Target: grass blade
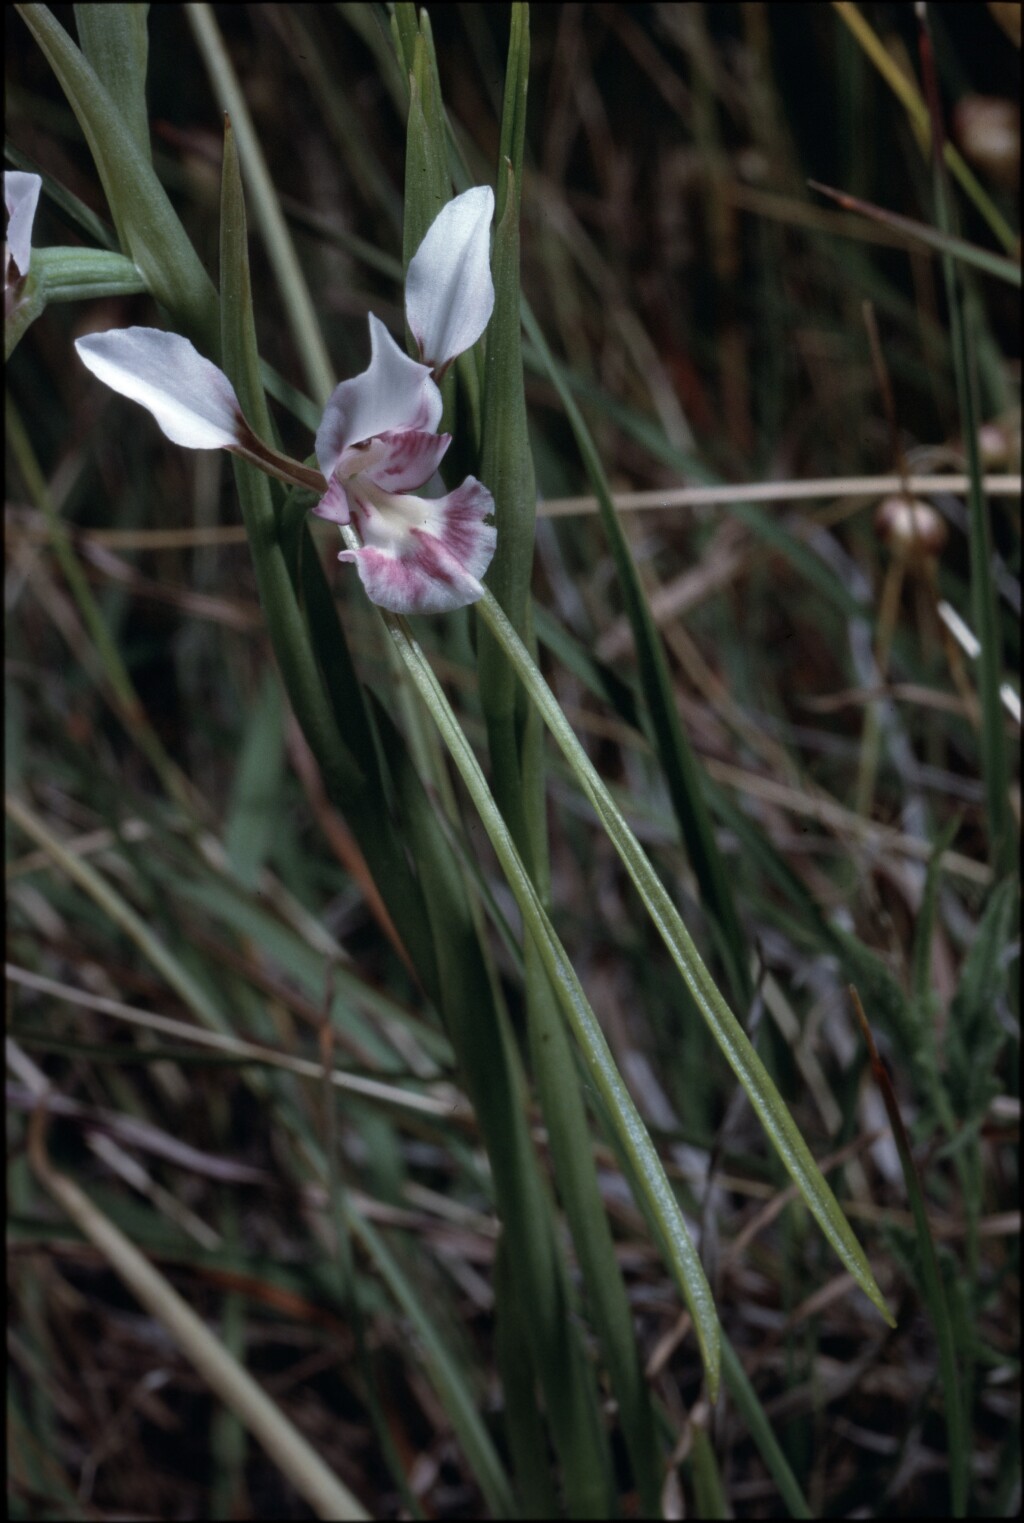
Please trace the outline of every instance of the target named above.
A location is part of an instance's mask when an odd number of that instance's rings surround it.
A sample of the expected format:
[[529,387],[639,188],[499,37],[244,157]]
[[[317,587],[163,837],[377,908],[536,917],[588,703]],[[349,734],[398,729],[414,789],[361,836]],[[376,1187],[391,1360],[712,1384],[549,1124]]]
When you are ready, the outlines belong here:
[[461,774],[494,847],[528,929],[536,941],[552,984],[581,1048],[587,1070],[616,1126],[618,1139],[637,1174],[648,1205],[663,1234],[670,1258],[669,1266],[693,1317],[711,1395],[717,1394],[719,1375],[718,1322],[710,1289],[655,1148],[614,1063],[603,1034],[525,868],[476,759],[440,687],[420,649],[396,618],[386,617],[386,624],[400,655],[428,707]]
[[864,1254],[773,1082],[703,963],[668,894],[563,715],[560,706],[493,598],[488,595],[478,606],[491,629],[500,637],[529,693],[603,823],[674,961],[778,1152],[820,1226],[842,1262],[888,1322],[892,1319]]
[[896,1144],[915,1226],[923,1287],[938,1345],[942,1395],[946,1413],[949,1455],[952,1516],[966,1516],[968,1481],[968,1442],[960,1371],[953,1328],[920,1182],[891,1081],[878,1053],[856,989],[851,987],[851,995],[869,1054],[873,1076],[880,1090]]
[[36,1114],[30,1134],[30,1156],[38,1178],[87,1239],[95,1245],[136,1298],[166,1330],[213,1391],[238,1415],[319,1518],[361,1520],[370,1516],[342,1482],[334,1475],[275,1403],[263,1391],[166,1280],[107,1216],[100,1212],[71,1179],[55,1171],[47,1158],[44,1142],[45,1110],[43,1106]]
[[523,322],[527,333],[542,358],[568,418],[598,502],[603,527],[613,557],[637,651],[640,679],[656,742],[679,827],[700,886],[702,901],[718,934],[715,940],[736,999],[745,1007],[751,995],[745,940],[722,858],[717,845],[698,766],[679,719],[663,645],[614,505],[600,459],[585,423],[535,319],[523,303]]

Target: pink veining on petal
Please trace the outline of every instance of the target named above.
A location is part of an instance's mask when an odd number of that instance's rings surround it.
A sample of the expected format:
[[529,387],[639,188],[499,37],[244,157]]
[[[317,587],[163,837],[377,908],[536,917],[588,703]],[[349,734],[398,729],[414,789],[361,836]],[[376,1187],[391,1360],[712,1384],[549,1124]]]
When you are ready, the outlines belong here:
[[431,478],[439,466],[451,442],[451,434],[436,434],[417,429],[408,429],[381,434],[376,442],[384,446],[384,454],[380,462],[366,468],[365,473],[373,483],[390,492],[404,492],[420,487]]
[[348,499],[343,486],[336,477],[331,480],[326,492],[312,511],[316,515],[340,525],[346,525],[350,522],[351,516]]
[[369,545],[357,551],[343,551],[338,559],[354,563],[370,601],[397,614],[424,614],[448,612],[478,600],[483,594],[483,587],[441,543],[428,534],[421,534],[422,543],[415,558],[398,557]]
[[422,531],[411,532],[433,535],[476,577],[482,576],[491,562],[496,544],[497,532],[494,524],[484,521],[495,513],[491,492],[473,477],[467,477],[457,489],[441,498],[427,500],[428,516]]
[[355,563],[370,599],[395,613],[431,613],[448,611],[475,601],[483,594],[479,580],[489,565],[496,543],[496,529],[484,520],[493,513],[493,499],[489,491],[471,476],[455,491],[440,499],[394,497],[390,505],[386,493],[361,494],[355,481],[349,484],[353,519],[366,543],[359,551],[343,551],[338,559]]

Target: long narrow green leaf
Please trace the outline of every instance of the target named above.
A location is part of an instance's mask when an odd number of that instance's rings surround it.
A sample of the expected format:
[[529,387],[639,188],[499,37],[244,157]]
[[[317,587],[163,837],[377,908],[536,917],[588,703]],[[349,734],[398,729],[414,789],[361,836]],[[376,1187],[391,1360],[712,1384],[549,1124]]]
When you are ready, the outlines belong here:
[[480,1486],[492,1516],[496,1518],[515,1517],[514,1502],[507,1475],[482,1420],[476,1400],[448,1349],[421,1297],[405,1275],[382,1235],[347,1199],[345,1206],[350,1231],[363,1245],[396,1301],[414,1328],[427,1365],[466,1457]]
[[[519,855],[474,754],[420,648],[396,617],[383,616],[392,639],[431,713],[467,787],[494,848],[528,930],[538,945],[550,980],[580,1046],[589,1076],[597,1089],[616,1128],[618,1140],[636,1172],[648,1206],[663,1235],[669,1257],[669,1267],[693,1317],[711,1396],[717,1393],[719,1377],[718,1321],[710,1289],[656,1150],[611,1056],[604,1035]],[[492,612],[487,615],[492,628],[498,628]],[[488,597],[488,610],[497,607]]]
[[148,51],[148,4],[87,3],[74,5],[75,20],[82,51],[117,106],[141,153],[150,161],[151,155],[146,90]]
[[642,1365],[631,1313],[599,1185],[579,1077],[557,994],[549,979],[542,950],[531,936],[526,942],[525,955],[530,1051],[543,1115],[547,1128],[558,1188],[571,1231],[594,1324],[607,1365],[644,1515],[659,1517],[661,1466],[652,1404]]
[[451,187],[448,171],[443,109],[436,85],[436,71],[426,38],[418,32],[415,40],[413,62],[409,77],[410,93],[406,146],[405,189],[403,224],[403,265],[406,269],[430,226],[451,196]]
[[[518,306],[520,297],[520,212],[530,51],[529,5],[517,2],[512,6],[496,175],[496,221],[491,265],[496,300],[487,332],[480,420],[480,474],[494,496],[497,546],[486,578],[519,634],[528,637],[529,591],[533,563],[536,511],[536,483],[527,422]],[[486,629],[478,629],[478,671],[481,701],[487,726],[496,797],[517,842],[543,890],[547,852],[546,833],[539,827],[531,840],[529,828],[533,815],[543,816],[543,764],[539,753],[533,757],[533,776],[523,778],[525,736],[516,721],[517,684],[508,661]]]
[[892,1319],[862,1250],[766,1069],[708,972],[670,897],[566,720],[557,701],[493,598],[488,593],[478,607],[516,665],[517,672],[603,823],[674,961],[785,1165],[839,1258],[885,1318]]
[[257,220],[275,273],[313,398],[323,405],[334,386],[334,374],[315,311],[242,90],[210,5],[197,3],[185,7],[185,14],[193,30],[213,86],[229,112],[238,138],[238,150],[253,189]]
[[568,418],[599,505],[603,527],[611,551],[637,651],[640,679],[676,818],[710,918],[719,931],[717,943],[735,997],[745,1008],[751,995],[745,939],[707,805],[699,767],[680,722],[662,641],[656,626],[630,548],[615,508],[601,462],[588,428],[535,319],[524,302],[522,323],[542,358]]
[[[435,932],[443,1010],[469,1096],[478,1117],[492,1170],[498,1207],[520,1280],[519,1293],[528,1311],[525,1321],[532,1362],[540,1382],[555,1448],[563,1465],[567,1501],[574,1516],[604,1515],[609,1505],[609,1463],[599,1417],[593,1373],[583,1353],[548,1194],[542,1184],[529,1131],[510,1027],[492,998],[476,930],[468,908],[463,878],[406,750],[395,751],[390,722],[382,715],[379,722],[403,811],[410,846],[422,868],[428,917]],[[526,1419],[510,1411],[512,1426],[520,1427]],[[505,1394],[510,1404],[516,1400],[518,1387]]]
[[1019,288],[1022,283],[1022,271],[1019,261],[992,253],[959,237],[936,230],[921,222],[901,215],[810,179],[807,184],[813,189],[835,201],[846,209],[857,212],[869,219],[902,232],[914,241],[959,260]]
[[505,1427],[512,1460],[513,1478],[521,1503],[521,1516],[540,1519],[555,1518],[558,1513],[558,1504],[546,1452],[547,1442],[542,1415],[536,1399],[536,1374],[529,1332],[530,1309],[527,1305],[517,1267],[512,1263],[507,1235],[502,1235],[496,1247],[493,1278],[496,1314],[495,1339],[496,1360],[505,1398]]
[[730,1340],[723,1333],[722,1344],[723,1374],[729,1391],[752,1439],[775,1482],[786,1507],[792,1517],[804,1519],[812,1517],[812,1512],[777,1438],[771,1423]]
[[219,359],[219,333],[216,291],[154,171],[117,106],[88,61],[44,4],[25,4],[17,8],[53,68],[89,143],[123,248],[141,270],[154,297],[176,317],[205,356]]

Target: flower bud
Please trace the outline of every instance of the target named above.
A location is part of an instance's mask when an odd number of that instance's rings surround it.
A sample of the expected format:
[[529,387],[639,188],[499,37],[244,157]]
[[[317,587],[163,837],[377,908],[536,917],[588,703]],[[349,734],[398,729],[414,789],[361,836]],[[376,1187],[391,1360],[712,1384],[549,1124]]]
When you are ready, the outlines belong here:
[[1009,99],[968,94],[957,103],[954,119],[954,133],[965,158],[1003,185],[1016,186],[1020,169],[1020,107]]
[[1011,412],[983,423],[979,426],[977,440],[982,466],[987,470],[1019,470],[1021,454],[1020,414]]
[[903,494],[896,494],[886,498],[880,503],[875,515],[875,531],[896,557],[919,563],[939,555],[949,534],[946,523],[936,509],[926,502]]

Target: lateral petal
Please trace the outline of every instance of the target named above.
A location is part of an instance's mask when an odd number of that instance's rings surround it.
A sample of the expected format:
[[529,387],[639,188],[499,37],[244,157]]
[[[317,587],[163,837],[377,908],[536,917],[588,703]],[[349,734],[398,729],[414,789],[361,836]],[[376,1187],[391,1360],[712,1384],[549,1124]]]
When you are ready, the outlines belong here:
[[364,467],[364,475],[386,491],[394,493],[406,492],[420,487],[430,479],[438,468],[451,442],[451,435],[409,429],[382,434],[375,443],[383,447],[379,462]]
[[317,504],[311,511],[316,515],[340,525],[346,525],[352,520],[347,496],[343,484],[335,477],[330,480],[327,491]]
[[190,342],[180,335],[144,327],[134,327],[90,335],[76,340],[75,346],[86,368],[114,390],[148,408],[169,440],[192,449],[233,448],[250,434],[235,393],[225,374],[198,353]]

